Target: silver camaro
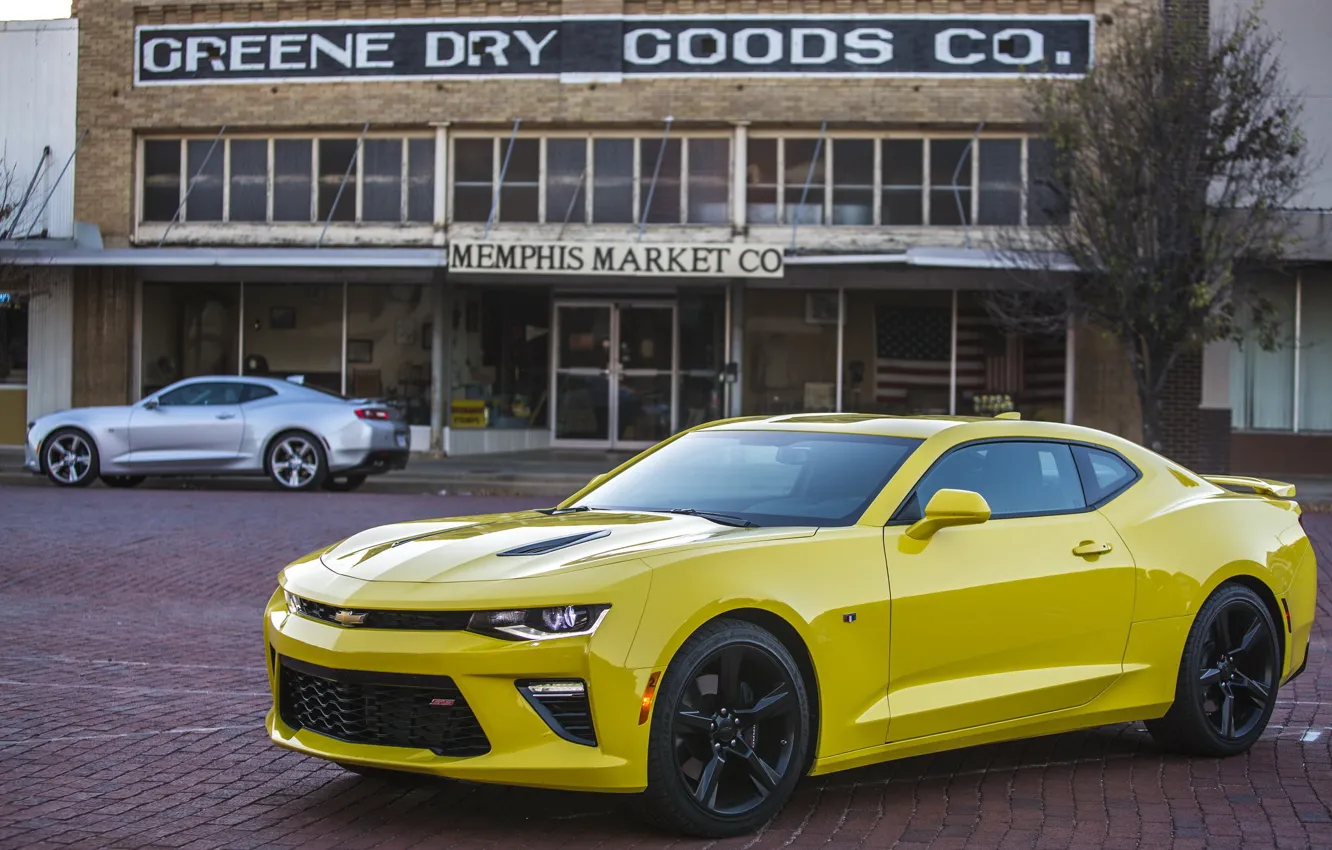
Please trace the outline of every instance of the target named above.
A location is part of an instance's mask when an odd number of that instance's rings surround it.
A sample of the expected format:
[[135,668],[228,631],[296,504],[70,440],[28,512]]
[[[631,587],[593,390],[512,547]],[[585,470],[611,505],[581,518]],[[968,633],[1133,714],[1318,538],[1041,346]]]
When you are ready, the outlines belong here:
[[410,430],[397,411],[381,402],[351,399],[288,380],[259,377],[220,376],[192,378],[171,385],[133,405],[69,409],[44,416],[30,424],[25,449],[26,467],[61,486],[84,486],[99,478],[112,487],[133,487],[149,476],[210,475],[267,475],[282,488],[349,490],[361,485],[368,475],[406,467],[410,448]]

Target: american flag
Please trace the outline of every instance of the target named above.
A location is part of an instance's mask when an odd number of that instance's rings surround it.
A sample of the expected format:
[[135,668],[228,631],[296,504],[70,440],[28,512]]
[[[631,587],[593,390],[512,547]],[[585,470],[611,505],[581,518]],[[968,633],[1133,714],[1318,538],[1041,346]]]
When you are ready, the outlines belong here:
[[[1053,402],[1063,396],[1064,368],[1063,340],[1027,339],[999,332],[980,309],[959,310],[958,321],[957,382],[959,393],[1005,393],[1025,400]],[[876,340],[875,399],[879,404],[905,401],[913,389],[948,389],[950,373],[951,309],[947,307],[906,307],[879,305],[875,315]]]

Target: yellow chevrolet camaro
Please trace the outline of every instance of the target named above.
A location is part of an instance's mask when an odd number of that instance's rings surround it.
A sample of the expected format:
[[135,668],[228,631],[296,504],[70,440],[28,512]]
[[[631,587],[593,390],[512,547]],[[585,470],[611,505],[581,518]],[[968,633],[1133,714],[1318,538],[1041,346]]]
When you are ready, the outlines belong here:
[[647,816],[673,830],[718,837],[753,830],[775,815],[800,778],[938,750],[1141,719],[1161,746],[1219,757],[1246,751],[1264,730],[1280,686],[1304,669],[1315,608],[1316,565],[1290,486],[1258,479],[1199,476],[1130,442],[1080,427],[1004,419],[803,415],[722,421],[677,435],[598,479],[554,509],[396,524],[363,532],[288,565],[264,615],[273,703],[266,725],[275,744],[359,771],[408,771],[477,781],[632,794]]

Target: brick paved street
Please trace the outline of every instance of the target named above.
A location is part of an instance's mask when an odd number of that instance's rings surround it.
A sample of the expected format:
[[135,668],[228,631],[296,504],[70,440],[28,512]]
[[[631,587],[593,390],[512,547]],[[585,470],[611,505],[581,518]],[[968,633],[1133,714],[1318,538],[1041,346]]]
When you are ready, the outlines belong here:
[[[158,490],[122,491],[0,487],[0,847],[350,848],[699,847],[645,830],[610,798],[426,780],[372,781],[269,745],[261,726],[268,699],[262,663],[259,612],[280,567],[293,557],[367,526],[394,520],[519,507],[549,500],[392,495]],[[1324,570],[1310,672],[1283,691],[1270,730],[1248,756],[1222,761],[1162,756],[1140,727],[1121,726],[921,758],[805,781],[784,813],[760,836],[719,843],[719,848],[834,847],[1332,847],[1332,666],[1325,628],[1332,611],[1332,513],[1310,516]]]

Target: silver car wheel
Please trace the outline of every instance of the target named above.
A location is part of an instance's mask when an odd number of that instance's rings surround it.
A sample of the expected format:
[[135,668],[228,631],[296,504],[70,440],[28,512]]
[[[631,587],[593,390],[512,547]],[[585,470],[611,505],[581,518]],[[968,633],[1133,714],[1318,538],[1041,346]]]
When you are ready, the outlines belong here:
[[317,449],[307,438],[293,435],[285,437],[277,443],[272,452],[270,464],[273,476],[282,486],[294,489],[299,489],[309,486],[318,474],[320,461]]
[[47,467],[52,476],[65,483],[76,484],[88,476],[92,463],[92,454],[90,446],[84,438],[75,433],[68,433],[59,437],[50,444],[46,451]]

